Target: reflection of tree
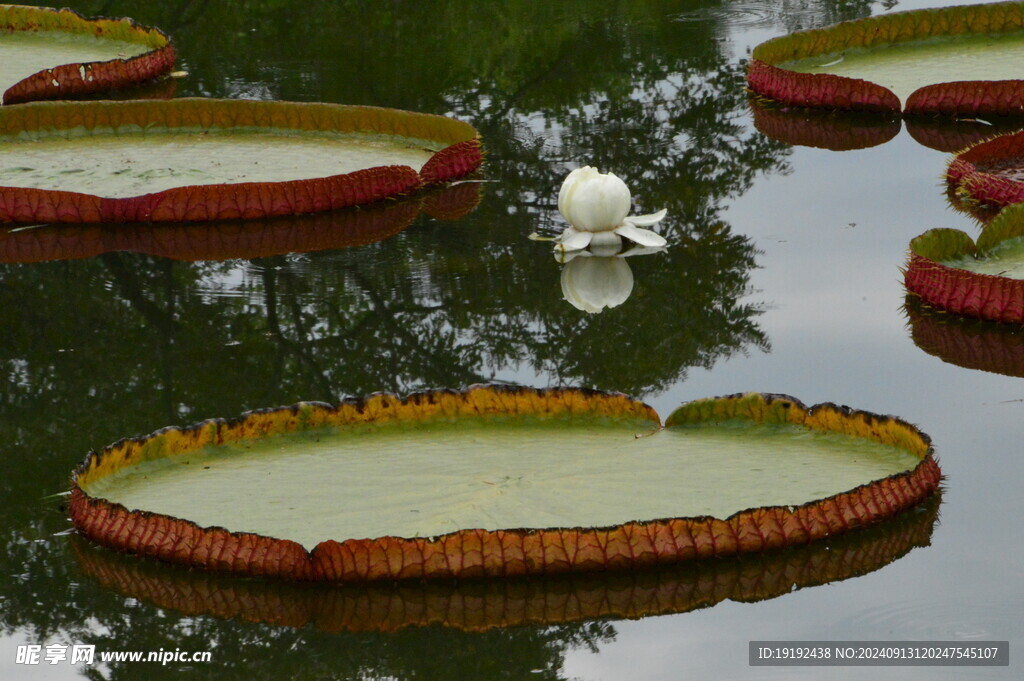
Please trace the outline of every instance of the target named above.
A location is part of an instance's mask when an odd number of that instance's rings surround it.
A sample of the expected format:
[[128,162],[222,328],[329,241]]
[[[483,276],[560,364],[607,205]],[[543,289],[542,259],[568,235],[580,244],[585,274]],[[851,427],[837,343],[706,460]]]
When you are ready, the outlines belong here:
[[[545,380],[649,394],[679,381],[690,366],[710,367],[718,358],[768,343],[756,323],[757,306],[741,303],[757,251],[722,220],[725,203],[744,193],[759,174],[784,170],[786,148],[746,126],[742,68],[728,56],[726,23],[669,21],[681,3],[507,2],[389,3],[328,0],[243,0],[239,2],[87,0],[67,3],[87,14],[128,15],[171,31],[189,77],[178,84],[178,95],[247,96],[379,105],[458,115],[478,127],[489,151],[485,197],[477,211],[455,224],[424,219],[386,242],[345,250],[217,263],[184,263],[120,252],[82,261],[0,266],[0,364],[9,377],[0,390],[2,533],[4,574],[17,576],[0,583],[2,627],[29,627],[36,638],[63,631],[87,641],[88,621],[95,616],[123,649],[219,647],[224,656],[207,673],[244,667],[259,654],[253,642],[279,639],[278,655],[258,663],[286,679],[300,654],[311,678],[382,675],[452,676],[446,660],[463,659],[464,676],[529,676],[533,668],[557,678],[566,647],[598,644],[612,634],[606,626],[576,626],[458,635],[442,631],[361,637],[279,631],[268,625],[233,625],[202,617],[168,628],[148,626],[151,617],[92,586],[78,584],[58,532],[67,526],[60,511],[40,499],[65,487],[68,471],[88,449],[167,425],[307,399],[335,401],[346,394],[463,385],[499,374],[537,372]],[[627,304],[589,317],[560,300],[559,271],[547,244],[527,241],[526,234],[561,229],[554,198],[564,173],[584,162],[615,172],[632,188],[640,213],[668,207],[668,251],[633,263],[636,285]],[[823,11],[865,13],[871,2],[806,1]],[[728,9],[728,3],[684,3]],[[42,592],[62,595],[37,604]]]

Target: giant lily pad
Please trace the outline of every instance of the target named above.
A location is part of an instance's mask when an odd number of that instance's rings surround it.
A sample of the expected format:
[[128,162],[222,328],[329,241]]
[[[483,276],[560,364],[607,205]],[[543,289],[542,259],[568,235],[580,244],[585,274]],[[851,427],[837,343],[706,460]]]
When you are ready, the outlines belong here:
[[696,562],[647,570],[603,572],[503,580],[409,580],[402,584],[314,585],[267,579],[253,579],[164,565],[92,547],[76,537],[71,542],[81,571],[107,588],[140,601],[187,616],[206,615],[300,628],[311,625],[325,631],[393,631],[411,627],[440,626],[469,631],[524,625],[545,626],[603,618],[628,619],[685,612],[714,605],[723,601],[756,602],[782,596],[793,591],[857,577],[881,569],[917,547],[929,545],[938,512],[938,493],[915,508],[862,530],[791,548],[728,559]]
[[86,19],[71,10],[9,5],[0,5],[0,104],[11,104],[35,100],[58,99],[104,91],[144,82],[168,72],[175,61],[175,52],[167,36],[157,29],[140,26],[129,19]]
[[794,106],[884,112],[961,114],[1024,114],[1024,2],[1004,2],[892,13],[843,23],[820,29],[797,32],[764,42],[754,49],[748,72],[748,85],[757,94]]
[[939,313],[923,304],[916,298],[909,296],[905,307],[909,322],[912,340],[917,347],[947,363],[962,367],[1010,376],[1024,377],[1024,331],[1019,327]]
[[421,212],[439,220],[455,219],[472,210],[479,201],[479,183],[463,183],[399,200],[308,215],[246,220],[217,221],[202,223],[149,223],[120,225],[80,224],[0,229],[0,262],[36,262],[88,258],[109,252],[134,252],[185,261],[215,261],[242,258],[257,258],[289,253],[301,253],[360,246],[385,240],[407,228]]
[[961,230],[942,228],[931,230],[911,240],[909,261],[905,271],[905,285],[909,293],[920,297],[925,303],[956,314],[1003,322],[1024,323],[1024,203],[1005,208],[983,229],[976,242]]
[[926,436],[902,421],[824,404],[808,409],[792,398],[754,394],[693,402],[673,412],[663,430],[653,409],[620,395],[565,389],[545,391],[479,386],[464,393],[432,392],[401,399],[385,394],[332,406],[316,403],[252,412],[232,421],[215,420],[116,443],[87,457],[75,473],[69,513],[81,533],[108,546],[169,561],[224,571],[306,580],[359,581],[383,579],[525,575],[636,567],[752,552],[807,542],[876,522],[920,502],[938,488],[940,473]]
[[42,103],[0,109],[0,222],[125,222],[247,219],[324,211],[371,202],[463,176],[481,165],[480,142],[472,126],[449,118],[372,107],[235,100],[177,99],[169,101]]
[[947,167],[947,181],[961,198],[984,205],[999,207],[1024,202],[1024,130],[1013,134],[1000,135],[974,145],[956,155]]

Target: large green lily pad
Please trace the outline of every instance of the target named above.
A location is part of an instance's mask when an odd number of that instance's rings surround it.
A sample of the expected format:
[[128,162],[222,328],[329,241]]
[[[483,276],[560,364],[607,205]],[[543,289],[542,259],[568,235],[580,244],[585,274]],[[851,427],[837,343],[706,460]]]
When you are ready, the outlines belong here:
[[0,104],[10,104],[34,100],[64,98],[138,84],[168,72],[173,66],[175,55],[168,37],[157,29],[140,26],[128,19],[86,19],[71,10],[9,5],[0,5]]
[[[233,423],[209,422],[183,430],[171,429],[91,455],[77,472],[71,515],[84,534],[109,545],[175,561],[241,572],[344,581],[383,578],[528,574],[623,567],[753,551],[806,541],[881,519],[928,496],[939,480],[926,437],[903,422],[823,405],[809,410],[790,397],[751,395],[692,403],[673,413],[664,430],[651,408],[621,396],[570,390],[544,391],[477,388],[466,393],[431,393],[402,400],[386,395],[333,407],[312,403],[270,412],[255,412]],[[155,522],[162,527],[144,530],[139,525]]]
[[476,132],[467,124],[443,117],[370,107],[230,100],[180,99],[164,102],[122,102],[44,103],[0,109],[0,222],[108,222],[183,221],[254,218],[315,212],[371,202],[463,176],[477,167],[482,159]]
[[1023,114],[1024,106],[1024,2],[1003,2],[893,13],[834,25],[823,29],[799,32],[765,42],[754,49],[747,80],[753,92],[791,105],[856,110],[956,114]]

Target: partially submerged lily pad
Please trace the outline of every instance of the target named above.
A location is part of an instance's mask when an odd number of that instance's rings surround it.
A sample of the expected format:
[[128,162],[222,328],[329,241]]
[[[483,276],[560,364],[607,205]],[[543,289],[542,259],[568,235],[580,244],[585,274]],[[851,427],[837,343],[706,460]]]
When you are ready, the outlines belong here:
[[1000,135],[974,145],[958,153],[952,160],[947,169],[947,181],[961,199],[985,205],[999,207],[1024,202],[1024,130],[1012,134]]
[[921,298],[925,303],[956,314],[1009,323],[1024,323],[1024,203],[1005,208],[983,229],[976,242],[961,230],[942,228],[931,230],[911,240],[909,261],[905,271],[905,284],[908,292]]
[[12,104],[35,100],[59,99],[99,92],[142,83],[169,72],[175,60],[175,52],[167,36],[157,29],[138,25],[129,19],[86,19],[72,10],[10,5],[0,5],[0,104]]
[[376,201],[467,175],[483,162],[478,136],[470,125],[444,117],[371,107],[234,100],[177,99],[165,102],[113,102],[43,103],[0,109],[0,222],[129,222],[246,219],[317,212]]
[[603,618],[630,619],[684,612],[715,605],[721,601],[756,602],[782,596],[795,590],[844,580],[879,570],[915,548],[929,545],[938,514],[940,495],[934,495],[919,506],[862,530],[787,549],[712,561],[699,561],[648,570],[600,572],[502,580],[441,580],[359,585],[299,584],[278,580],[249,578],[178,568],[98,549],[72,537],[72,547],[81,571],[104,587],[140,601],[187,616],[208,615],[300,628],[312,625],[324,631],[394,631],[412,627],[440,626],[467,631],[485,631],[496,627],[545,626]]
[[7,228],[0,228],[0,262],[21,263],[88,258],[109,252],[135,252],[182,261],[215,261],[242,258],[257,258],[289,253],[302,253],[361,246],[386,240],[410,226],[421,212],[440,220],[456,219],[474,208],[479,200],[479,183],[464,183],[393,201],[306,215],[247,220],[218,221],[199,223],[151,223],[116,225],[81,224]]
[[216,570],[308,580],[353,581],[384,579],[526,575],[635,567],[751,552],[807,542],[881,520],[921,501],[937,489],[941,477],[926,436],[902,421],[824,404],[809,409],[790,397],[753,394],[697,401],[674,411],[663,430],[653,409],[620,395],[567,389],[543,391],[479,386],[464,393],[436,392],[401,398],[383,394],[333,407],[317,403],[253,412],[232,421],[208,421],[185,429],[168,428],[143,438],[121,441],[87,457],[75,473],[69,513],[81,533],[101,543],[125,551]]
[[999,115],[1024,114],[1024,2],[1005,2],[891,13],[782,36],[756,46],[748,70],[748,84],[755,93],[793,106],[884,112]]
[[905,307],[909,322],[912,340],[917,347],[945,362],[962,367],[1010,376],[1024,377],[1024,331],[1019,327],[941,313],[921,303],[919,299],[909,296]]

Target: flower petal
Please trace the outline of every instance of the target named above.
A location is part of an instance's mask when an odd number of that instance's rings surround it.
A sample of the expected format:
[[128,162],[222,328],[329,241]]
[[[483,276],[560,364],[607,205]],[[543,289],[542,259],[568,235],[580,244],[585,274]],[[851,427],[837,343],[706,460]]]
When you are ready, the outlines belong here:
[[644,229],[640,229],[630,222],[626,223],[614,230],[615,233],[632,241],[642,246],[651,247],[659,247],[664,246],[668,243],[666,239],[652,231]]
[[566,229],[557,239],[556,249],[571,250],[578,250],[586,248],[592,241],[594,234],[586,231],[579,231],[571,227]]
[[639,227],[648,226],[655,224],[663,219],[667,213],[667,209],[662,209],[661,211],[651,214],[636,216],[628,216],[625,221]]
[[618,254],[617,257],[624,258],[633,256],[646,255],[663,252],[667,249],[664,247],[646,247],[638,245]]

